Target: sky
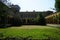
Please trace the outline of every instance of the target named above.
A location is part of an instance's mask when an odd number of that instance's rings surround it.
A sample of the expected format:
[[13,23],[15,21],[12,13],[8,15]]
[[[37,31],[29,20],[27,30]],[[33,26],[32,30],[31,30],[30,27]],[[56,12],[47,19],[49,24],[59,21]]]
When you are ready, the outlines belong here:
[[10,0],[11,3],[17,5],[19,5],[21,8],[20,12],[21,11],[34,11],[32,10],[39,11],[44,11],[51,10],[51,12],[53,7],[54,9],[55,1],[56,0]]

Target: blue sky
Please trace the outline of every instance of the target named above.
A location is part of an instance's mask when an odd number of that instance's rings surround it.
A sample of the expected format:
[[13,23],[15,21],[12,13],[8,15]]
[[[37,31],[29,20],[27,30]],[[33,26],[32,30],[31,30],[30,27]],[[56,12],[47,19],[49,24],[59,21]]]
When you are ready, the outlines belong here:
[[21,11],[34,11],[32,10],[38,11],[42,11],[53,10],[50,8],[54,8],[55,2],[55,0],[10,0],[11,2],[11,3],[19,5],[21,8],[20,12]]

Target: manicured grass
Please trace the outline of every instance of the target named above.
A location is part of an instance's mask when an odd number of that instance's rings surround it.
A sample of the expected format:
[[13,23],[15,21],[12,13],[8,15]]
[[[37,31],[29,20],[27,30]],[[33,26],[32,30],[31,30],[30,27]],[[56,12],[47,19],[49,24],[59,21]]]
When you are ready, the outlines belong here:
[[53,38],[57,40],[60,40],[60,29],[52,27],[46,26],[38,26],[30,25],[32,26],[26,25],[20,27],[16,27],[4,28],[5,29],[0,28],[0,33],[3,33],[4,37],[12,36],[13,38],[13,36],[18,37],[25,37],[32,36],[32,38],[36,38],[36,39],[40,38],[41,39],[45,39],[46,38],[47,40],[48,37]]

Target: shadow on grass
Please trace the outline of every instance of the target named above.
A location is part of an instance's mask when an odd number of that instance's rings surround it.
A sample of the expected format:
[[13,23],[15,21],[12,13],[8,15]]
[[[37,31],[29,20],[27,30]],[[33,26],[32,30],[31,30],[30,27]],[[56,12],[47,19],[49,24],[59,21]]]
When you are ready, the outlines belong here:
[[0,39],[2,40],[58,40],[55,38],[50,37],[43,39],[44,38],[35,39],[30,36],[26,37],[8,37]]
[[21,27],[23,25],[14,25],[6,24],[2,24],[1,26],[0,24],[0,28],[4,28],[15,27]]

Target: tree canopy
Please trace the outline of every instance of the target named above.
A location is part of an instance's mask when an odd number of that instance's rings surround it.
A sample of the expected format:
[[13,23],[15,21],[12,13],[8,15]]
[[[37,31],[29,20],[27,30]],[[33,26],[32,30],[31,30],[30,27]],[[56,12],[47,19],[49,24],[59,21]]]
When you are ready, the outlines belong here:
[[11,7],[13,11],[18,12],[19,12],[20,8],[19,5],[12,5],[14,4],[10,5],[10,7]]
[[57,12],[59,12],[60,10],[60,0],[55,0],[55,7]]

